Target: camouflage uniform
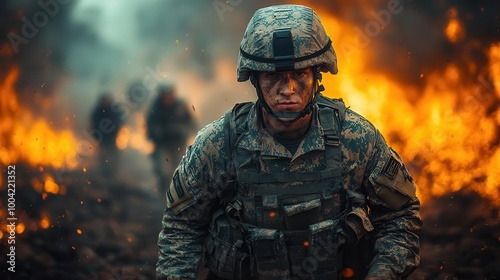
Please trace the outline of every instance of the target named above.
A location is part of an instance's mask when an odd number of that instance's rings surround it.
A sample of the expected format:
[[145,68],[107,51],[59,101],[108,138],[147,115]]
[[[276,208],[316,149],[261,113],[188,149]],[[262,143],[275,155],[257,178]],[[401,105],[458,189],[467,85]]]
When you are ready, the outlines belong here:
[[[419,214],[419,200],[415,195],[416,187],[400,157],[386,143],[382,135],[370,122],[351,110],[346,108],[341,122],[332,116],[331,121],[341,124],[337,146],[340,152],[340,182],[352,201],[356,200],[363,205],[349,210],[360,218],[360,222],[351,224],[344,215],[338,219],[342,225],[337,243],[341,250],[348,251],[361,239],[369,236],[372,241],[373,251],[368,252],[370,260],[366,277],[379,277],[383,279],[398,279],[406,277],[419,265],[419,241],[418,232],[422,223]],[[209,229],[213,232],[220,208],[227,205],[228,187],[234,177],[232,159],[242,154],[230,150],[227,124],[231,114],[226,115],[204,127],[197,135],[194,142],[188,149],[175,172],[166,196],[167,207],[164,213],[158,244],[159,256],[157,267],[157,279],[195,279],[198,275],[197,269],[207,245]],[[311,174],[324,171],[328,153],[327,126],[317,102],[313,102],[311,126],[293,154],[263,127],[261,116],[262,107],[257,103],[252,104],[247,114],[244,132],[239,135],[235,145],[237,151],[248,151],[260,156],[237,159],[236,174],[248,166],[255,166],[259,175],[270,177],[289,173],[291,178],[300,173]],[[314,12],[306,7],[293,5],[285,5],[259,10],[252,18],[241,46],[238,73],[238,81],[244,81],[251,77],[251,71],[276,71],[267,62],[252,64],[253,55],[272,58],[264,51],[260,54],[245,55],[245,38],[256,32],[258,37],[266,32],[266,28],[274,29],[276,24],[270,27],[265,24],[267,17],[302,19],[322,27]],[[314,31],[323,39],[316,41],[316,46],[307,45],[298,38],[298,44],[294,44],[296,55],[306,52],[320,54],[301,61],[294,60],[292,68],[319,67],[322,72],[337,73],[335,53],[331,47],[328,37],[321,32]],[[309,277],[300,271],[295,271],[291,266],[288,277],[301,279]],[[243,216],[255,216],[255,208],[243,206]],[[291,183],[301,188],[300,181]],[[277,68],[282,66],[281,62],[274,62]],[[333,220],[325,220],[319,223],[325,224]],[[253,274],[255,262],[250,264]],[[263,279],[279,279],[273,276]],[[282,229],[280,225],[272,228]],[[300,212],[304,209],[292,209]]]
[[[374,227],[375,251],[369,274],[390,279],[400,275],[408,275],[419,263],[419,237],[415,234],[422,224],[419,215],[419,200],[415,197],[403,207],[396,211],[377,195],[391,190],[384,186],[387,177],[384,172],[384,167],[391,161],[401,162],[399,158],[387,145],[381,134],[371,123],[351,110],[347,110],[342,132],[341,144],[343,160],[342,164],[344,183],[350,189],[364,194],[369,197],[368,204],[371,210],[371,221]],[[163,228],[159,237],[159,250],[160,256],[157,272],[159,277],[169,275],[196,278],[197,272],[196,267],[202,256],[202,246],[213,211],[219,204],[218,197],[223,191],[225,175],[228,169],[228,155],[224,154],[224,122],[222,118],[203,128],[198,134],[193,145],[189,147],[174,176],[174,181],[170,187],[171,195],[178,196],[179,192],[184,194],[179,204],[165,210],[163,221]],[[308,171],[313,170],[320,162],[317,158],[308,156],[312,151],[325,149],[322,131],[316,118],[297,152],[293,155],[262,128],[257,119],[257,112],[253,108],[248,133],[244,135],[240,143],[242,148],[253,149],[259,148],[259,143],[267,143],[262,148],[262,154],[288,158],[291,162],[307,160],[307,164],[297,164],[293,167]],[[286,170],[273,170],[273,165],[265,165],[261,170],[266,173],[278,173]],[[398,171],[403,173],[403,181],[394,183],[412,183],[411,178],[405,175],[404,165]]]

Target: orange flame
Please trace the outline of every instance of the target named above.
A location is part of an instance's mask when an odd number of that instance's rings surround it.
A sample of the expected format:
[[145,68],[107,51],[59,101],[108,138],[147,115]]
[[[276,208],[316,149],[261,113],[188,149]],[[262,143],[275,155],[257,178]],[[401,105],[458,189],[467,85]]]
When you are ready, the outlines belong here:
[[450,19],[444,31],[444,32],[446,36],[450,42],[455,43],[460,40],[465,36],[462,25],[461,24],[457,19],[457,11],[454,7],[449,11]]
[[[74,169],[77,165],[76,141],[70,129],[58,131],[53,128],[50,123],[41,118],[37,118],[26,108],[19,104],[14,87],[20,71],[16,68],[12,68],[0,82],[0,163],[5,166],[15,164],[20,162],[27,163],[43,172],[45,167]],[[45,174],[43,181],[35,177],[30,180],[31,185],[36,192],[41,193],[43,200],[50,194],[66,194],[65,186],[57,184],[51,175]],[[25,223],[18,223],[15,230],[18,235],[28,230],[34,231],[38,229],[38,223],[41,229],[50,228],[50,222],[47,214],[42,213],[40,221],[34,221],[21,213],[16,213]],[[6,188],[2,181],[3,177],[0,177],[0,188]],[[6,217],[5,211],[0,211],[0,217]],[[0,236],[5,235],[0,230]],[[2,221],[2,228],[6,221]]]
[[75,168],[77,164],[76,155],[76,141],[70,130],[55,131],[48,122],[42,119],[35,119],[31,112],[20,105],[15,94],[14,85],[17,79],[19,72],[17,68],[13,68],[7,75],[0,85],[0,162],[5,165],[14,164],[19,161],[23,161],[35,166],[39,165],[57,168]]
[[[487,82],[485,77],[478,77],[478,81],[473,85],[466,84],[457,66],[451,63],[443,72],[425,73],[425,86],[423,90],[418,92],[407,85],[401,84],[375,70],[367,69],[365,62],[370,52],[370,46],[356,46],[355,42],[359,39],[353,31],[355,27],[326,15],[320,15],[336,47],[339,59],[339,72],[337,76],[325,75],[323,82],[326,89],[325,94],[335,97],[342,97],[348,106],[360,113],[373,123],[386,137],[388,144],[394,147],[410,167],[412,174],[418,185],[418,194],[424,204],[428,198],[467,188],[476,191],[485,197],[500,205],[500,172],[498,166],[500,159],[500,150],[497,143],[500,114],[498,110],[492,113],[487,111],[484,99],[500,97],[498,90],[500,83],[500,44],[493,45],[488,49],[490,65],[487,71],[494,81]],[[459,22],[451,20],[450,24],[459,26],[446,28],[444,35],[452,41],[461,32]],[[420,96],[416,101],[408,99],[409,95]],[[462,96],[468,96],[469,100],[463,100]],[[424,77],[424,72],[419,77]]]
[[120,128],[117,136],[116,143],[117,149],[124,150],[128,147],[138,150],[143,154],[147,155],[152,153],[154,149],[154,144],[146,138],[146,125],[143,114],[134,114],[133,117],[134,123],[136,127],[132,127],[131,125],[126,125]]

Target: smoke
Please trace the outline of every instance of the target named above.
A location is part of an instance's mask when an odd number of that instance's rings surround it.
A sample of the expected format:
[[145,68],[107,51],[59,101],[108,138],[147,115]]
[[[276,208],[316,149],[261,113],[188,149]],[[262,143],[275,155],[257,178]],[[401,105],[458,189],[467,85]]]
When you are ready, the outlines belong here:
[[[420,74],[427,75],[434,71],[443,72],[444,68],[451,63],[456,63],[464,77],[468,77],[468,82],[478,82],[473,79],[482,72],[488,63],[486,51],[489,45],[500,41],[500,3],[496,1],[451,1],[447,0],[435,1],[424,0],[420,1],[405,0],[393,1],[377,1],[368,7],[362,4],[362,1],[333,1],[313,3],[318,6],[329,11],[337,18],[353,23],[361,29],[369,31],[368,23],[374,20],[385,26],[376,36],[372,37],[368,47],[373,55],[366,62],[368,67],[387,73],[391,78],[398,79],[402,83],[417,87],[424,86]],[[456,19],[460,22],[461,33],[455,42],[451,42],[445,35],[445,31],[450,19]],[[391,10],[391,6],[400,9],[400,13],[389,15],[383,11]],[[476,64],[475,68],[466,64],[471,61]],[[339,61],[340,65],[349,61]]]
[[[253,99],[253,89],[247,84],[235,83],[237,53],[239,44],[247,22],[257,8],[286,1],[274,1],[263,3],[256,1],[204,1],[190,2],[150,0],[144,1],[120,1],[74,0],[62,2],[54,16],[49,16],[47,24],[40,28],[29,42],[18,46],[19,54],[2,56],[2,72],[7,71],[6,65],[16,63],[21,69],[21,76],[18,83],[20,98],[29,103],[34,91],[44,96],[59,94],[55,101],[67,110],[56,110],[62,115],[76,115],[74,124],[80,128],[86,123],[85,118],[101,92],[111,92],[118,97],[126,95],[133,83],[140,83],[149,73],[147,69],[152,69],[163,74],[162,80],[178,85],[180,95],[189,100],[202,120],[216,118],[234,102]],[[387,25],[375,37],[371,38],[369,46],[371,55],[366,63],[368,67],[384,72],[403,83],[416,87],[422,86],[428,73],[441,70],[451,63],[457,64],[460,70],[472,83],[477,82],[476,77],[484,74],[488,59],[485,51],[488,45],[500,40],[500,24],[498,20],[500,5],[497,1],[391,1],[374,1],[368,8],[360,1],[310,1],[310,5],[364,30],[369,22],[375,20],[386,21]],[[22,35],[23,16],[32,22],[37,13],[45,10],[39,3],[30,1],[8,1],[2,3],[2,30]],[[454,17],[460,20],[464,35],[455,42],[450,42],[443,33],[450,19]],[[210,110],[202,107],[212,100],[224,100],[224,104]],[[392,6],[401,9],[400,13],[390,15],[390,19],[384,18],[383,12]],[[336,46],[339,57],[339,66],[349,62],[340,46]],[[229,78],[220,78],[221,68],[228,72]],[[12,44],[7,41],[2,46],[2,50],[9,49]],[[32,110],[41,110],[32,104]],[[155,94],[153,88],[148,96]],[[476,66],[471,68],[469,60]],[[408,96],[413,100],[419,96]]]

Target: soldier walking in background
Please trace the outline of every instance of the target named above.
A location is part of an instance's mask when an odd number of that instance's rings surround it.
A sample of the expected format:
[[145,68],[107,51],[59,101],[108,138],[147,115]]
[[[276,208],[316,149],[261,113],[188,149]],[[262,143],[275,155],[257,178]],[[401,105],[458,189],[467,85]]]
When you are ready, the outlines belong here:
[[120,113],[112,109],[113,102],[115,101],[111,95],[107,93],[103,93],[99,98],[97,103],[91,115],[91,126],[92,134],[98,144],[99,162],[99,167],[105,176],[113,175],[114,171],[119,167],[119,155],[116,143],[117,136],[120,129],[123,124]]
[[152,154],[154,172],[158,179],[158,185],[160,193],[164,194],[170,179],[176,166],[178,165],[185,151],[189,137],[195,132],[196,126],[194,117],[186,103],[178,97],[173,86],[166,84],[158,86],[158,96],[153,102],[146,120],[148,137],[154,144],[155,148]]

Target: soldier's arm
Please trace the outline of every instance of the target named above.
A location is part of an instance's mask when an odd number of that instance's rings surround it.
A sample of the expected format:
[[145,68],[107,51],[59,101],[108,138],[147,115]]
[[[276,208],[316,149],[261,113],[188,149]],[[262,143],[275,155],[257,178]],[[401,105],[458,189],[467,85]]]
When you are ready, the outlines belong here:
[[422,221],[419,215],[420,202],[416,196],[416,185],[398,154],[388,147],[383,137],[377,131],[373,151],[368,162],[364,184],[367,190],[369,199],[370,215],[375,229],[372,235],[374,239],[374,246],[373,257],[367,277],[378,277],[382,279],[403,279],[413,272],[420,263],[419,250],[420,245],[418,233],[422,225]]
[[208,232],[208,225],[211,219],[211,213],[218,202],[217,198],[221,184],[220,175],[224,173],[224,163],[221,145],[224,143],[220,131],[220,122],[215,122],[202,129],[198,134],[192,146],[190,146],[175,172],[170,186],[166,194],[167,205],[162,222],[162,229],[159,235],[158,245],[159,257],[156,269],[158,279],[194,279],[197,275],[197,266],[202,257],[203,242]]

